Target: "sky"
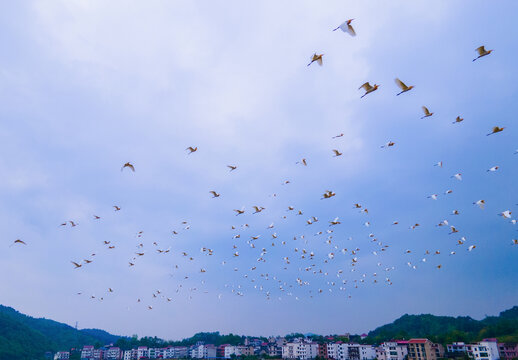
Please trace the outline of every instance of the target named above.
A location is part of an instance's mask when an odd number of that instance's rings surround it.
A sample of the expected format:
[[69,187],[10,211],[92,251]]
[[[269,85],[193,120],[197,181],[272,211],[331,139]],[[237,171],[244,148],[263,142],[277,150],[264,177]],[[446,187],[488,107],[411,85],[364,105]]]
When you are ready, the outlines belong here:
[[[181,339],[202,331],[256,335],[280,335],[292,332],[331,334],[366,332],[406,314],[468,315],[479,319],[518,305],[518,245],[513,245],[518,227],[511,222],[517,210],[518,142],[515,109],[518,92],[514,19],[518,6],[515,1],[267,1],[159,1],[44,0],[3,3],[0,15],[0,223],[3,232],[0,255],[0,303],[35,317],[44,317],[84,328],[100,328],[115,334]],[[362,99],[359,87],[366,81],[382,86]],[[351,18],[355,37],[334,28]],[[396,77],[415,88],[399,97]],[[495,52],[474,62],[480,44]],[[323,66],[308,63],[313,53],[323,54]],[[421,120],[423,104],[435,114]],[[494,126],[504,127],[504,131],[487,137]],[[487,203],[483,210],[472,203],[482,199]],[[321,199],[327,189],[337,196]],[[120,168],[129,161],[136,171]],[[253,205],[266,208],[253,215]],[[511,219],[498,215],[511,210]],[[232,210],[244,208],[246,213],[238,215]],[[212,199],[211,189],[222,195]],[[315,215],[319,222],[305,223]],[[465,121],[451,124],[460,115]],[[191,155],[185,148],[198,147]],[[334,158],[333,148],[343,154]],[[329,226],[337,216],[340,224]]]

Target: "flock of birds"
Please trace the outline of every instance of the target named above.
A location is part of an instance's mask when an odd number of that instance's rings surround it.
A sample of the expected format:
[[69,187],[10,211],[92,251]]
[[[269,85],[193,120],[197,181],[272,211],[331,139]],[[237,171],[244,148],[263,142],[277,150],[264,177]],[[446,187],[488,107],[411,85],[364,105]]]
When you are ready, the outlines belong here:
[[[334,227],[341,224],[339,216],[323,222],[313,214],[306,215],[303,210],[289,205],[279,221],[288,221],[296,217],[302,217],[305,228],[303,232],[289,237],[277,235],[277,225],[273,222],[259,230],[247,224],[229,224],[229,246],[220,252],[205,246],[200,249],[200,255],[219,257],[220,264],[239,274],[246,283],[227,283],[218,292],[218,299],[226,292],[236,296],[244,296],[247,290],[254,289],[268,299],[283,296],[292,296],[297,300],[304,296],[310,298],[325,292],[344,292],[346,298],[351,298],[351,290],[367,283],[392,285],[391,272],[397,269],[396,265],[376,261],[377,271],[369,274],[363,272],[351,278],[345,273],[357,273],[361,257],[374,256],[382,260],[382,255],[391,246],[371,232],[367,236],[373,248],[367,253],[358,247],[345,248],[342,239],[335,239]],[[199,257],[188,251],[163,247],[154,240],[151,245],[145,241],[144,230],[136,234],[135,250],[127,260],[127,266],[132,268],[138,265],[139,259],[150,254],[148,247],[152,246],[152,252],[159,255],[174,254],[187,262],[195,264]],[[456,255],[460,248],[469,253],[476,249],[476,244],[470,243],[464,235],[455,241],[456,246],[447,250],[435,249],[426,250],[419,261],[405,261],[409,268],[415,270],[432,256],[439,258],[441,254]],[[135,303],[143,303],[149,310],[153,309],[153,298],[170,302],[174,300],[174,295],[159,289],[135,298]],[[200,280],[200,286],[189,286],[189,279],[195,274],[184,273],[182,279],[186,286],[181,281],[174,290],[179,293],[185,290],[190,298],[205,285],[205,279]],[[246,208],[232,209],[237,220],[269,211],[262,205],[253,205],[250,212]],[[236,261],[242,256],[243,248],[256,253],[256,261],[243,268]],[[97,254],[92,253],[81,260],[70,260],[73,269],[83,269],[93,263]],[[353,19],[348,19],[333,30],[339,30],[354,37],[356,33],[352,25]],[[357,89],[363,91],[362,98],[377,91],[381,85],[366,82]],[[395,82],[399,90],[396,97],[411,91],[415,88],[396,78]],[[449,234],[459,234],[459,229],[448,220],[443,220],[435,226],[449,229]],[[182,231],[189,231],[192,225],[187,221],[181,221],[181,229],[170,230],[172,237],[179,236]],[[92,300],[103,301],[105,296],[116,291],[115,284],[103,292],[102,296],[88,295]],[[316,63],[322,67],[324,54],[313,53],[308,66]],[[369,218],[369,209],[362,204],[356,203],[350,207]],[[493,50],[486,50],[483,45],[476,49],[478,55],[473,61],[489,56]],[[337,195],[333,190],[325,190],[320,196],[320,200],[326,201]],[[499,215],[515,225],[517,220],[513,219],[511,210],[504,210]],[[129,161],[120,168],[122,172],[137,172],[136,167]],[[76,220],[67,220],[59,226],[73,229],[79,225]],[[207,194],[215,200],[225,195],[214,189],[208,189]],[[194,156],[199,151],[197,146],[190,146],[185,149],[187,156]],[[423,119],[435,115],[426,106],[422,106]],[[483,210],[486,203],[486,199],[478,199],[472,204]],[[499,134],[505,127],[495,126],[486,135]],[[17,239],[9,246],[30,246],[24,240]],[[103,244],[108,250],[116,249],[116,244],[104,239]],[[261,266],[268,261],[282,263],[278,268]],[[304,167],[308,167],[308,160],[304,157],[295,163]],[[200,264],[195,272],[202,275],[209,270]],[[236,164],[228,164],[227,169],[231,173],[239,170]],[[436,202],[442,194],[429,194],[428,199]],[[463,180],[461,172],[450,177],[458,182]],[[333,157],[339,157],[344,154],[337,149],[332,149]],[[395,142],[389,141],[380,148],[390,148],[395,146]],[[410,231],[417,229],[422,224],[414,223],[408,227]],[[311,237],[306,232],[308,227],[316,228]],[[465,120],[459,115],[452,123],[457,124]],[[172,264],[173,272],[180,269],[182,264]],[[280,251],[283,255],[274,259],[270,255]],[[492,166],[487,172],[499,171],[499,166]],[[406,249],[402,255],[414,253],[413,249]],[[113,211],[120,212],[121,206],[113,205]],[[453,210],[450,215],[459,216],[460,210]],[[93,221],[101,221],[101,216],[93,215]],[[443,262],[433,265],[438,269],[443,268]],[[368,229],[372,224],[367,220],[363,225]],[[433,165],[439,168],[444,167],[441,161]],[[289,186],[291,180],[284,180],[281,184]],[[401,226],[398,221],[393,221],[391,226]],[[513,239],[511,245],[518,245],[518,239]],[[336,139],[343,137],[342,133],[331,138]],[[444,195],[450,194],[453,190],[447,190]],[[278,197],[275,192],[271,197]],[[81,290],[77,295],[84,295]],[[292,276],[293,271],[299,275]],[[338,260],[339,256],[346,261]],[[252,230],[257,231],[250,236]],[[277,269],[279,273],[271,273]]]

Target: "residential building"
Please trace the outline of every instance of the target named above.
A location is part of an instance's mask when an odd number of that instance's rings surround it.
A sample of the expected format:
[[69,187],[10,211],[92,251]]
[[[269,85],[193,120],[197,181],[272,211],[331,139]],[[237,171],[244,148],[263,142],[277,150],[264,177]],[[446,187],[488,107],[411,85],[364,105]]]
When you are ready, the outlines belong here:
[[119,360],[121,359],[123,354],[120,348],[116,347],[111,347],[105,351],[104,356],[104,360]]
[[70,352],[66,351],[58,351],[54,356],[54,360],[68,360],[70,357]]
[[216,356],[216,348],[214,345],[210,344],[200,344],[198,345],[193,347],[191,350],[190,354],[192,358],[201,359],[211,358],[215,358]]
[[93,360],[94,358],[94,346],[89,345],[85,345],[82,350],[81,353],[81,360]]
[[498,351],[500,354],[500,359],[505,360],[507,360],[518,359],[518,343],[501,343],[503,344],[498,344]]
[[177,346],[173,347],[169,347],[165,349],[164,354],[164,358],[172,358],[176,359],[181,358],[186,358],[188,355],[188,348],[184,346]]
[[[484,339],[483,341],[473,344],[466,344],[462,342],[456,342],[452,344],[447,344],[447,351],[454,354],[457,353],[463,353],[467,354],[471,358],[477,360],[498,360],[501,356],[501,352],[499,344],[497,343],[497,339]],[[513,353],[511,350],[509,356]]]
[[499,360],[500,357],[497,340],[495,339],[484,339],[484,340],[473,345],[471,353],[468,353],[469,356],[476,360]]
[[426,339],[412,339],[408,341],[408,360],[436,360],[443,356],[444,352],[443,347],[439,344],[433,344],[430,340]]
[[319,343],[318,346],[318,357],[321,358],[328,359],[329,357],[328,358],[327,344],[325,343]]
[[498,344],[500,359],[505,360],[507,360],[518,359],[518,343],[501,343],[499,344]]
[[404,360],[408,353],[408,341],[391,341],[389,342],[384,342],[377,348],[376,352],[376,356],[378,360]]
[[282,347],[282,358],[289,359],[298,359],[303,360],[316,358],[318,354],[318,343],[302,342],[291,342],[293,343],[288,343]]

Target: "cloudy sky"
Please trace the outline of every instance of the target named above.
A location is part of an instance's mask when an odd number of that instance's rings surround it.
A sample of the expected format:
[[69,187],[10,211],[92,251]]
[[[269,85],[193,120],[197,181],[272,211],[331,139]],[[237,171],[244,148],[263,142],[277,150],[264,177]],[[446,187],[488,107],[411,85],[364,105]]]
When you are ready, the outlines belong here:
[[[322,333],[365,332],[407,313],[484,317],[518,304],[518,246],[511,245],[518,226],[498,214],[507,210],[517,213],[518,133],[514,108],[518,94],[514,19],[518,6],[515,1],[325,1],[160,1],[45,0],[3,3],[0,15],[0,224],[2,231],[0,258],[0,302],[32,316],[45,317],[84,328],[97,327],[121,335],[154,335],[177,340],[202,330],[264,335],[297,331]],[[352,17],[357,37],[332,29]],[[366,81],[382,86],[361,100],[358,87]],[[395,76],[416,88],[396,98]],[[323,53],[323,66],[307,65],[313,52]],[[479,45],[496,51],[473,63]],[[435,114],[421,120],[423,104]],[[494,126],[506,127],[503,132],[486,137]],[[487,202],[484,211],[472,204],[481,198]],[[368,215],[352,207],[356,202],[368,209]],[[331,190],[337,195],[321,201],[324,191]],[[129,160],[137,171],[120,170]],[[198,152],[188,155],[187,146],[198,146]],[[244,207],[246,212],[236,217],[233,210]],[[313,215],[320,220],[312,225],[305,224]],[[338,217],[341,224],[330,227],[328,222]],[[213,256],[201,251],[202,247],[213,249]],[[59,226],[70,219],[79,225]],[[266,208],[252,215],[254,205]],[[211,199],[210,189],[222,195]],[[458,115],[466,120],[452,125]],[[333,158],[333,148],[344,154]],[[71,260],[84,265],[75,270]],[[27,245],[11,244],[21,238]],[[462,182],[451,177],[461,172]],[[460,231],[451,235],[450,224]],[[380,148],[391,140],[394,147]],[[438,193],[437,201],[426,197]],[[132,260],[140,250],[146,254]],[[447,219],[449,226],[436,226]],[[239,167],[229,173],[229,164]],[[304,158],[308,166],[296,163]]]

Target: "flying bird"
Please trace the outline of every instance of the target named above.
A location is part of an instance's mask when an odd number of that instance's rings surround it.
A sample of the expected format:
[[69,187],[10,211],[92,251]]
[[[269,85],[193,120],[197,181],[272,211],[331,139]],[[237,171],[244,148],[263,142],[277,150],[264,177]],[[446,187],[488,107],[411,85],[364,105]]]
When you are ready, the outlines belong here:
[[214,196],[212,197],[215,198],[220,197],[220,193],[219,195],[216,191],[212,190],[208,192],[210,193]]
[[422,109],[425,115],[420,118],[423,119],[427,117],[431,117],[434,113],[429,111],[429,110],[426,106],[422,106]]
[[336,157],[343,155],[344,154],[335,149],[331,150],[333,151],[335,155],[333,156]]
[[75,266],[75,269],[77,269],[81,267],[82,265],[77,263],[73,261],[70,262]]
[[462,181],[462,174],[460,173],[459,173],[452,175],[451,178],[454,178],[460,181]]
[[400,79],[396,78],[395,81],[397,85],[402,91],[395,95],[399,95],[408,91],[412,90],[415,87],[413,86],[408,86],[401,81]]
[[379,88],[380,85],[374,84],[374,86],[371,86],[369,82],[366,82],[358,88],[358,90],[362,88],[366,91],[365,92],[361,97],[362,98],[366,96],[366,95],[375,91]]
[[497,126],[493,127],[492,132],[485,135],[487,136],[501,132],[504,130],[504,127],[500,127]]
[[134,165],[129,162],[125,163],[121,168],[121,172],[122,171],[124,170],[124,168],[128,168],[132,170],[134,173],[135,171]]
[[480,58],[490,54],[493,50],[486,50],[484,46],[481,46],[474,50],[477,51],[479,55],[474,59],[472,60],[473,62]]
[[239,210],[235,209],[232,211],[236,212],[236,216],[244,213],[246,211],[243,209]]
[[482,200],[479,200],[473,203],[474,204],[478,206],[479,206],[480,209],[484,209],[485,204],[485,200],[481,199]]
[[237,168],[237,166],[231,165],[227,165],[227,166],[230,170],[230,172],[236,170]]
[[189,154],[196,152],[198,149],[198,147],[194,147],[190,146],[188,147],[184,150],[188,150],[189,151],[188,155]]
[[351,22],[355,19],[350,19],[348,20],[347,20],[334,29],[332,30],[335,31],[341,29],[342,31],[347,33],[352,36],[356,36],[355,30],[354,29],[351,24]]
[[12,246],[16,244],[28,245],[25,243],[25,242],[19,239],[17,239],[9,246]]
[[316,61],[321,67],[323,63],[322,61],[322,58],[324,54],[318,54],[314,53],[309,64],[306,66],[309,66],[314,62]]
[[462,122],[464,119],[465,118],[462,118],[459,116],[458,115],[453,123],[454,124]]

